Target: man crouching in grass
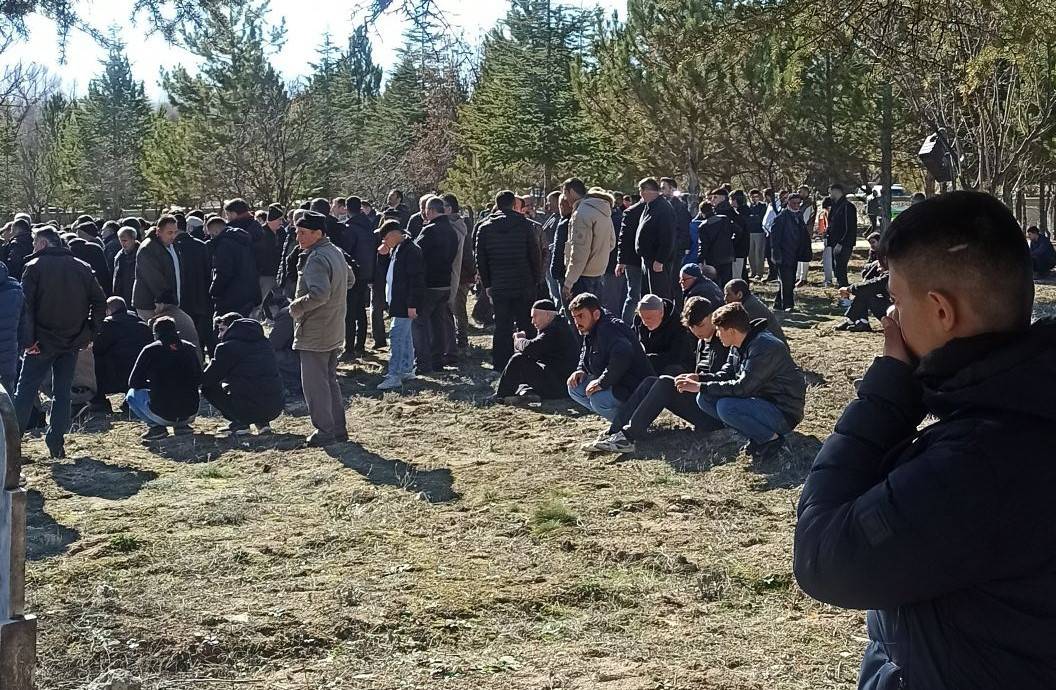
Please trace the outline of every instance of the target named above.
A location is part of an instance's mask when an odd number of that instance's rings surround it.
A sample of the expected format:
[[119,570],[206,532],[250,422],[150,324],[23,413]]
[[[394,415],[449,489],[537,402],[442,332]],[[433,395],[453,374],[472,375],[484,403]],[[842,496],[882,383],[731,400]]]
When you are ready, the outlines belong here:
[[[1056,687],[1056,458],[1053,453],[1056,377],[1056,321],[1031,322],[1034,292],[1029,251],[1014,217],[997,199],[977,192],[952,192],[916,204],[898,216],[882,239],[881,254],[886,257],[893,308],[884,320],[885,352],[867,371],[859,389],[819,453],[801,494],[793,564],[800,587],[814,598],[844,608],[867,609],[869,640],[862,663],[858,688],[874,690],[1037,690]],[[917,430],[929,412],[937,422]]]

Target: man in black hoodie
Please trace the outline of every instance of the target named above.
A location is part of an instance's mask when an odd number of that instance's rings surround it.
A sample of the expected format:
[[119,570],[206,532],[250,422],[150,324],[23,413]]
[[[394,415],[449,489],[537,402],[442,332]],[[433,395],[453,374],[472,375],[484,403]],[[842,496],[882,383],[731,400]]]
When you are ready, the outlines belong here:
[[450,291],[452,266],[458,250],[458,237],[445,211],[443,198],[432,195],[423,201],[424,224],[414,241],[421,251],[424,265],[426,290],[424,300],[412,325],[417,374],[423,374],[443,369],[443,357],[446,341],[445,304],[450,300]]
[[[734,258],[734,245],[733,238],[737,228],[728,216],[719,213],[712,202],[702,202],[699,206],[701,223],[698,230],[698,263],[715,267],[717,275],[716,284],[725,285],[732,277],[732,269]],[[712,198],[725,198],[713,191]]]
[[640,256],[642,263],[642,270],[649,293],[665,298],[673,298],[672,261],[675,255],[676,240],[675,214],[669,202],[661,195],[658,182],[653,178],[645,178],[639,182],[639,192],[645,204],[636,233],[635,252]]
[[577,363],[577,347],[569,322],[560,315],[555,304],[549,300],[540,300],[533,305],[531,319],[539,335],[530,339],[522,331],[515,334],[514,353],[499,380],[496,393],[485,400],[485,404],[503,403],[514,405],[526,405],[546,399],[565,398],[568,394],[566,382]]
[[[884,322],[884,354],[867,370],[859,389],[820,450],[802,491],[794,548],[794,572],[804,593],[843,608],[867,609],[868,638],[858,687],[879,690],[922,687],[931,690],[1040,690],[1056,687],[1054,590],[1056,585],[1053,485],[1056,480],[1056,463],[1052,462],[1053,390],[1056,385],[1056,324],[1046,318],[1031,325],[1034,291],[1029,253],[1016,220],[998,199],[982,193],[957,191],[930,198],[898,214],[880,242],[895,308]],[[936,421],[920,428],[929,413]]]
[[180,284],[179,307],[193,320],[203,350],[211,352],[214,343],[212,323],[212,307],[209,290],[212,277],[212,263],[208,245],[190,234],[185,223],[178,223],[176,236],[172,244],[179,258]]
[[201,386],[203,395],[230,423],[224,433],[229,436],[249,434],[251,424],[256,426],[260,435],[270,433],[270,423],[280,415],[283,409],[283,386],[275,355],[260,323],[251,319],[240,318],[236,312],[222,316],[219,320],[219,340],[213,358],[202,374]]
[[214,217],[207,221],[206,230],[211,239],[208,244],[212,261],[212,280],[208,291],[214,305],[214,314],[218,316],[231,312],[249,315],[259,303],[259,283],[253,249],[253,240],[248,232],[236,226],[225,225],[224,220]]
[[532,338],[535,333],[529,318],[531,307],[541,275],[540,254],[529,225],[524,216],[513,210],[516,198],[512,191],[504,190],[496,196],[496,212],[481,224],[476,231],[476,260],[481,282],[491,299],[495,313],[495,326],[492,348],[492,362],[495,372],[502,372],[512,355],[514,324]]
[[637,231],[646,205],[643,200],[639,200],[624,211],[619,228],[616,251],[617,255],[615,272],[616,276],[625,276],[627,293],[621,312],[622,319],[626,324],[633,320],[635,310],[642,293],[643,283],[642,261],[636,250]]
[[12,238],[0,248],[0,259],[4,262],[8,269],[10,277],[21,281],[24,265],[34,250],[31,229],[31,220],[27,214],[18,214],[12,224]]
[[126,301],[120,296],[109,297],[106,303],[107,316],[93,342],[92,351],[95,365],[96,395],[92,402],[92,411],[109,413],[113,411],[107,395],[127,392],[129,376],[140,351],[153,340],[153,334],[149,326],[134,313],[128,311]]

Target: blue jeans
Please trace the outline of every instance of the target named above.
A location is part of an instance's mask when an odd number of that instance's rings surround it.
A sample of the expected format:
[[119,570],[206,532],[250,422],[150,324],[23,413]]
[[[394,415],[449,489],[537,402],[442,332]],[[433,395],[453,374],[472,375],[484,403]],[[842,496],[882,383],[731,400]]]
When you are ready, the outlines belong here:
[[702,392],[697,395],[697,405],[702,411],[757,443],[763,443],[772,439],[775,435],[783,436],[791,430],[782,412],[769,401],[758,398],[714,397]]
[[412,331],[412,319],[405,317],[393,317],[389,336],[390,356],[388,376],[400,376],[411,373],[414,369],[414,358],[415,354]]
[[27,426],[42,383],[49,372],[52,374],[53,403],[45,439],[48,449],[61,449],[64,445],[64,436],[69,430],[71,419],[71,390],[77,357],[77,351],[56,353],[45,353],[25,356],[19,377],[14,402],[20,430],[24,432]]
[[571,292],[573,297],[585,293],[590,293],[601,299],[603,286],[604,276],[590,277],[582,276],[572,285]]
[[642,278],[642,269],[640,263],[628,264],[625,266],[626,286],[627,292],[622,311],[622,319],[627,324],[633,323],[633,319],[641,296]]
[[588,373],[576,388],[569,388],[569,396],[583,407],[598,414],[610,422],[614,420],[619,410],[621,403],[613,394],[611,390],[605,389],[599,391],[588,397],[586,393],[586,389],[592,378]]
[[160,417],[149,408],[150,396],[150,389],[130,389],[126,396],[126,401],[133,414],[150,426],[171,427],[190,425],[196,418],[193,416],[183,420],[168,420]]
[[547,266],[545,280],[550,297],[554,303],[556,305],[560,308],[563,302],[562,295],[561,284],[549,273],[549,266]]

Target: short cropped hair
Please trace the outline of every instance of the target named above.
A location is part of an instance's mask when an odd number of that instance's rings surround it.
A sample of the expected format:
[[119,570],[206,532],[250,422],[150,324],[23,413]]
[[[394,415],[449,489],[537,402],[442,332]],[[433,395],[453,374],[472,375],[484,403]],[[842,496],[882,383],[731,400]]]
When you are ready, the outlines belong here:
[[659,184],[655,178],[651,177],[647,177],[639,181],[638,186],[639,190],[659,191]]
[[742,279],[731,279],[725,286],[725,290],[734,293],[742,295],[742,299],[747,297],[751,294],[748,282]]
[[117,233],[118,237],[121,238],[127,237],[134,240],[138,240],[138,229],[128,226],[124,226],[119,229]]
[[585,310],[594,311],[600,311],[602,308],[599,298],[592,293],[586,292],[578,295],[572,299],[569,305],[569,312]]
[[510,190],[502,190],[495,197],[495,205],[498,210],[512,210],[514,206],[515,201],[517,198],[514,192]]
[[331,204],[327,199],[319,197],[312,200],[310,204],[309,210],[325,215],[329,215],[331,211]]
[[227,201],[224,205],[223,210],[227,212],[242,215],[251,211],[249,204],[244,199],[238,198]]
[[165,226],[172,224],[178,224],[177,218],[173,215],[166,214],[159,217],[157,221],[156,226],[159,230]]
[[62,247],[62,240],[55,228],[51,226],[44,226],[33,231],[32,235],[33,241],[42,240],[46,242],[49,247]]
[[728,197],[729,191],[722,187],[718,187],[710,191],[709,196],[719,196]]
[[733,329],[743,333],[748,333],[751,328],[751,320],[743,306],[736,302],[719,307],[712,315],[712,322],[718,328]]
[[444,203],[451,208],[453,213],[459,213],[461,208],[457,196],[451,193],[446,193],[441,197]]
[[357,196],[349,196],[346,200],[346,208],[349,213],[360,213],[362,210],[363,201]]
[[995,197],[985,193],[962,190],[939,195],[909,207],[897,216],[881,239],[880,256],[886,265],[896,264],[898,271],[904,273],[911,289],[918,291],[943,291],[963,297],[981,317],[992,323],[996,330],[1019,328],[1029,326],[1033,308],[1034,288],[1031,258],[1019,226],[1009,209]]
[[665,183],[674,188],[677,189],[678,185],[676,181],[673,177],[665,177],[660,177],[660,183],[665,185]]
[[682,322],[687,327],[693,327],[705,322],[703,321],[713,314],[715,307],[710,300],[701,296],[694,296],[687,300],[683,308],[682,315]]
[[445,214],[444,199],[438,196],[433,196],[428,199],[426,206],[428,209],[440,214]]
[[580,197],[585,197],[587,193],[587,189],[585,183],[581,179],[573,177],[574,178],[569,178],[563,182],[561,188],[563,192],[571,191]]
[[402,202],[404,201],[404,195],[402,191],[398,189],[393,189],[389,191],[389,195],[396,195],[399,201]]

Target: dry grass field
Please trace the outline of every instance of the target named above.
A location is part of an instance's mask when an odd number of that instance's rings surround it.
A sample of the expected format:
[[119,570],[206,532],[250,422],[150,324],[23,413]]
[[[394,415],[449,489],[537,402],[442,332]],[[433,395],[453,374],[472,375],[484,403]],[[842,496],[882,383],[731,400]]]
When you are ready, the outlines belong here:
[[[193,437],[168,439],[147,449],[137,440],[144,427],[117,416],[81,422],[68,441],[69,460],[50,462],[40,439],[27,442],[25,472],[31,492],[27,607],[39,616],[39,687],[80,688],[107,669],[128,669],[148,688],[458,688],[642,690],[853,688],[864,637],[863,615],[817,604],[800,593],[791,575],[792,536],[799,488],[818,448],[854,391],[853,382],[882,347],[880,334],[839,334],[835,291],[820,287],[816,266],[812,286],[800,291],[802,311],[783,320],[795,357],[809,378],[806,419],[793,436],[789,455],[773,466],[755,466],[739,455],[733,435],[697,436],[672,416],[661,417],[660,432],[631,456],[587,456],[577,447],[604,424],[567,403],[532,409],[478,408],[472,403],[487,394],[486,333],[475,335],[473,362],[458,372],[423,378],[400,395],[376,393],[384,360],[375,357],[342,368],[351,441],[322,450],[301,447],[309,428],[307,417],[285,415],[274,424],[276,435],[231,441],[212,438],[222,420],[202,416]],[[1056,288],[1039,286],[1040,310],[1056,305]]]

